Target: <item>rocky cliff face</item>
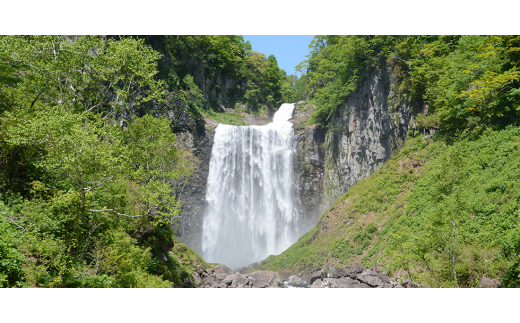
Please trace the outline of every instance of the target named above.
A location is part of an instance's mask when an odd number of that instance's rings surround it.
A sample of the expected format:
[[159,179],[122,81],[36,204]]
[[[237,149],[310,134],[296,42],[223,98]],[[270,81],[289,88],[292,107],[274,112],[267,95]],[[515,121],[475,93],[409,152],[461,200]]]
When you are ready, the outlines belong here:
[[302,121],[312,113],[313,107],[303,102],[298,104],[294,116],[294,125],[298,160],[294,162],[298,175],[297,183],[299,188],[302,211],[307,212],[304,216],[306,222],[314,226],[320,215],[351,187],[360,180],[366,178],[388,160],[393,152],[401,148],[404,143],[412,115],[411,104],[393,102],[392,85],[394,81],[391,70],[376,70],[370,75],[361,88],[350,96],[348,100],[331,119],[330,128],[326,133],[314,125],[301,125]]
[[225,76],[219,72],[214,77],[210,78],[206,76],[207,74],[205,65],[200,62],[184,56],[184,62],[194,78],[195,82],[201,90],[204,97],[207,102],[214,106],[217,102],[221,108],[234,108],[234,102],[237,98],[237,94],[236,87],[241,84],[236,80]]
[[325,154],[326,152],[324,144],[325,138],[325,133],[314,125],[306,125],[304,122],[311,114],[314,107],[306,105],[306,102],[298,102],[293,113],[293,118],[289,121],[293,122],[294,136],[294,141],[296,153],[296,157],[294,160],[294,179],[298,189],[299,209],[298,213],[300,217],[299,228],[301,235],[314,227],[318,218],[322,214],[323,186],[325,171]]
[[205,119],[205,131],[200,133],[186,133],[190,140],[186,140],[187,145],[198,159],[198,167],[191,177],[189,182],[181,193],[182,208],[178,223],[174,228],[174,232],[182,242],[199,254],[202,254],[202,224],[206,203],[206,198],[205,200],[207,180],[209,172],[209,166],[215,131],[218,123],[210,119]]

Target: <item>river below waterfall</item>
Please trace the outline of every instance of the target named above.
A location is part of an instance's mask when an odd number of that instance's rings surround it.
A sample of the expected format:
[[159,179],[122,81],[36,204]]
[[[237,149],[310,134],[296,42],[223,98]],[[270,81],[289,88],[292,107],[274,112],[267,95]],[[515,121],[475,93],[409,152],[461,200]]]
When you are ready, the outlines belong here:
[[295,204],[297,191],[293,182],[294,135],[291,120],[295,104],[282,104],[273,117],[273,122],[264,126],[235,126],[219,124],[216,129],[210,164],[206,193],[207,207],[204,215],[202,244],[203,256],[206,261],[226,264],[230,268],[241,267],[280,253],[294,243],[297,238],[297,217]]

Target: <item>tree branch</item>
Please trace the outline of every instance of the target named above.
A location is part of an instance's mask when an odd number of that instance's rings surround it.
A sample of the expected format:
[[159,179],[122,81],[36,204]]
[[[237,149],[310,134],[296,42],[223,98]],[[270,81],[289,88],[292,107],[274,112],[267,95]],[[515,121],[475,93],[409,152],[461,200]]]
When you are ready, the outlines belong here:
[[10,223],[18,227],[19,229],[20,227],[23,231],[27,232],[27,230],[23,227],[19,225],[14,222],[10,221],[8,218],[4,217],[5,220]]
[[101,182],[97,182],[99,183],[97,184],[96,185],[84,188],[83,189],[87,191],[87,192],[92,190],[93,189],[103,185],[110,180],[116,175],[118,174],[116,173],[105,180]]
[[148,216],[148,215],[152,209],[156,208],[154,207],[150,207],[144,215],[140,215],[132,216],[124,214],[118,212],[113,209],[98,210],[94,210],[90,209],[87,211],[94,212],[112,212],[117,214],[123,216],[130,218],[139,218],[143,217]]
[[42,93],[43,92],[39,92],[35,99],[33,100],[31,104],[30,108],[31,110],[37,100],[40,96]]
[[397,55],[394,55],[394,58],[403,62],[407,64],[410,70],[411,71],[412,71],[412,67],[410,63],[409,62],[402,59]]

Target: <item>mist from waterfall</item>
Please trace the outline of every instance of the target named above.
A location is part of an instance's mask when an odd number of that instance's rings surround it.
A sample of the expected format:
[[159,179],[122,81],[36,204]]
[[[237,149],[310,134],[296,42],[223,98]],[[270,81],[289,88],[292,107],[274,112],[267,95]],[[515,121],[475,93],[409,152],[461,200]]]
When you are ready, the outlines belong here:
[[222,263],[231,268],[241,267],[263,259],[272,254],[276,255],[289,247],[297,237],[296,190],[293,183],[293,158],[294,152],[292,123],[288,121],[292,116],[295,104],[282,104],[273,117],[273,122],[264,126],[235,126],[219,124],[216,129],[209,170],[206,198],[208,204],[204,215],[202,244],[203,256],[206,261]]

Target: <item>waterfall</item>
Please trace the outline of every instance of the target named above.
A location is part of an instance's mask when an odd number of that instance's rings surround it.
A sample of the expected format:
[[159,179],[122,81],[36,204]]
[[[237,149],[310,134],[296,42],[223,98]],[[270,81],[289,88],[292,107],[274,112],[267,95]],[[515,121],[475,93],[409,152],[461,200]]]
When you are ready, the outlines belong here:
[[296,241],[297,220],[293,182],[293,157],[294,153],[292,124],[288,121],[292,116],[294,104],[286,104],[281,106],[274,116],[272,122],[264,126],[235,126],[219,124],[216,129],[210,164],[206,194],[207,206],[204,216],[202,246],[204,259],[209,262],[223,263],[232,268],[244,266],[263,259],[272,254],[279,254]]

